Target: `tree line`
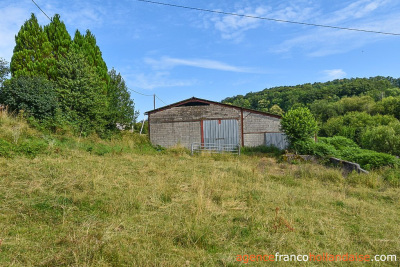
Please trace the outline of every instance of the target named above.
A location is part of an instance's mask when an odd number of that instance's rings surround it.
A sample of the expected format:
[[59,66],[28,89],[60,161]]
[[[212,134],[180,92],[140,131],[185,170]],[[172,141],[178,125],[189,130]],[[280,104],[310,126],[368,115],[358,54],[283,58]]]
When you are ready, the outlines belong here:
[[359,78],[335,80],[330,82],[277,87],[263,90],[259,92],[249,93],[244,96],[240,95],[224,99],[222,102],[281,115],[292,109],[303,107],[308,108],[316,119],[318,124],[318,135],[324,137],[342,136],[352,140],[361,148],[393,154],[400,157],[400,79],[379,76],[368,78]]
[[[96,133],[102,136],[106,136],[120,128],[125,128],[133,126],[138,115],[134,108],[134,103],[123,78],[115,69],[108,69],[94,35],[88,29],[84,35],[77,29],[73,38],[69,34],[64,23],[58,14],[54,16],[49,24],[42,27],[33,13],[30,18],[22,26],[15,38],[15,45],[9,68],[6,60],[0,60],[0,103],[7,105],[10,111],[23,112],[30,121],[55,131],[66,129],[82,135]],[[10,72],[11,78],[7,79]]]

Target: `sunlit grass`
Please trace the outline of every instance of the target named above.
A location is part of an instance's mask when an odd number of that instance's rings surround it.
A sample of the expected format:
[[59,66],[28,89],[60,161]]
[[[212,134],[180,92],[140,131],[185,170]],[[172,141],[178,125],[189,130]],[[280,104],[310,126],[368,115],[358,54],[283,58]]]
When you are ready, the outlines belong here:
[[[47,150],[33,158],[18,154],[10,158],[0,157],[0,266],[235,266],[237,254],[320,254],[324,253],[341,254],[349,253],[368,254],[396,254],[400,259],[400,189],[384,179],[382,173],[352,174],[344,178],[340,170],[315,164],[303,163],[295,165],[279,161],[270,154],[256,153],[252,155],[204,154],[191,156],[187,150],[179,147],[167,150],[152,147],[143,136],[128,133],[112,140],[101,140],[96,137],[80,138],[69,136],[47,136]],[[23,130],[21,137],[28,141],[32,135],[40,139],[42,135],[21,122]],[[0,118],[1,126],[7,130],[15,121],[9,118]],[[11,131],[0,135],[1,139],[13,137]],[[391,179],[396,179],[394,171]]]

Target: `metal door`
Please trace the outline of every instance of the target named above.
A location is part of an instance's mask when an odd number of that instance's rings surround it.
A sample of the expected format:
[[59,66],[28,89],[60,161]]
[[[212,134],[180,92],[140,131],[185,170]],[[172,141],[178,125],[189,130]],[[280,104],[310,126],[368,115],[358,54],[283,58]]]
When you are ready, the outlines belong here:
[[204,120],[203,123],[203,135],[205,144],[215,144],[222,147],[225,145],[235,145],[239,144],[239,140],[238,121],[236,120]]
[[286,136],[284,133],[265,133],[265,145],[268,146],[274,146],[282,150],[287,148],[289,144],[288,143]]

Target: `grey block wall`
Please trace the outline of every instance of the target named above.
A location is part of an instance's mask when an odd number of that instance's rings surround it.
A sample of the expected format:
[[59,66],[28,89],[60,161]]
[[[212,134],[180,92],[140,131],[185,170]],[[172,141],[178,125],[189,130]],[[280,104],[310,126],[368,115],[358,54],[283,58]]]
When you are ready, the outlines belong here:
[[[153,144],[165,147],[170,147],[179,144],[188,148],[195,142],[200,143],[202,134],[201,131],[201,125],[203,120],[230,120],[235,119],[238,121],[239,139],[240,144],[242,144],[242,135],[244,146],[257,146],[265,144],[265,133],[274,132],[281,132],[280,127],[280,119],[271,115],[239,108],[239,107],[211,103],[208,105],[182,106],[174,106],[152,112],[149,112],[149,126],[150,140]],[[242,115],[243,117],[243,135],[242,132]]]
[[170,147],[179,144],[188,148],[190,148],[192,143],[196,142],[201,143],[201,121],[204,120],[229,119],[238,119],[240,124],[241,113],[238,109],[212,104],[208,105],[194,106],[184,106],[174,107],[149,114],[150,136],[150,140],[153,144],[160,145],[164,147]]
[[280,119],[278,118],[262,114],[245,111],[243,115],[243,119],[244,123],[243,128],[244,142],[244,146],[252,147],[266,144],[265,143],[265,133],[272,132],[281,132],[280,127]]

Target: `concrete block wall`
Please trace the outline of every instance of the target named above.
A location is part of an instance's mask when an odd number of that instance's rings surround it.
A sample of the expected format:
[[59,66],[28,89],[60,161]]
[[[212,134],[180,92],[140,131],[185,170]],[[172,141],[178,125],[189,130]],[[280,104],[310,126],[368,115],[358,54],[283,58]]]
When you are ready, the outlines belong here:
[[157,123],[151,124],[151,128],[150,141],[154,144],[159,145],[165,147],[171,147],[179,144],[185,147],[190,148],[191,144],[195,142],[201,142],[201,131],[200,122],[198,121],[196,122],[179,122],[161,123]]
[[243,114],[243,121],[244,123],[243,128],[244,142],[244,146],[252,147],[266,144],[265,143],[265,133],[270,132],[281,132],[280,127],[280,119],[275,117],[269,116],[266,114],[252,113],[254,112],[244,111]]
[[159,111],[149,115],[150,131],[150,140],[153,144],[160,145],[164,147],[171,147],[178,143],[190,149],[192,143],[196,142],[201,143],[201,120],[230,119],[238,119],[240,124],[241,113],[238,109],[212,104],[209,105],[172,107],[168,109]]
[[164,110],[159,111],[154,113],[150,116],[151,123],[168,122],[189,121],[205,119],[240,119],[241,112],[237,109],[219,105],[209,104],[211,105],[191,106],[184,106],[174,107]]
[[[241,109],[236,107],[232,107],[210,103],[209,105],[189,106],[182,106],[172,107],[149,114],[150,135],[150,139],[153,144],[165,147],[169,147],[180,144],[188,148],[195,142],[201,142],[201,120],[235,119],[238,120],[239,140],[242,145],[242,120],[241,122],[242,113]],[[275,117],[260,113],[243,110],[243,128],[244,146],[256,146],[265,144],[265,132],[281,132],[280,127],[280,119]]]

